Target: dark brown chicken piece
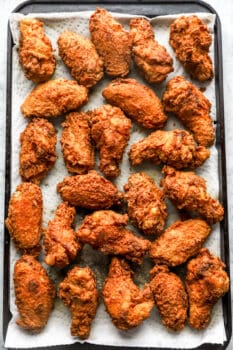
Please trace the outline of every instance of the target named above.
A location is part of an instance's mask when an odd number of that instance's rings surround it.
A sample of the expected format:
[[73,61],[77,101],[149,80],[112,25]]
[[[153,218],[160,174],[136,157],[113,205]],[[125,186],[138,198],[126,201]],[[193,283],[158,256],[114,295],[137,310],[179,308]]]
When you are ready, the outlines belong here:
[[104,210],[100,211],[97,211],[92,214],[85,217],[82,224],[78,230],[77,235],[81,242],[89,244],[94,248],[106,255],[120,255],[124,256],[129,260],[133,261],[140,264],[145,254],[149,249],[151,245],[149,241],[136,236],[133,232],[125,228],[128,221],[128,215],[126,214],[122,215],[110,210]]
[[98,293],[96,285],[96,281],[93,273],[89,267],[81,268],[83,267],[74,266],[68,273],[67,277],[60,283],[58,296],[70,310],[72,316],[71,331],[71,336],[76,336],[82,339],[88,338],[91,328],[91,324],[96,315],[96,311],[98,306]]
[[112,319],[113,324],[120,330],[126,331],[134,327],[138,326],[146,319],[150,316],[150,312],[154,305],[153,298],[150,289],[149,284],[145,284],[143,291],[133,282],[132,278],[134,273],[124,259],[121,259],[114,257],[111,262],[108,276],[106,279],[103,289],[103,298],[106,308]]
[[225,270],[225,265],[221,260],[221,259],[211,254],[207,248],[202,248],[196,257],[189,261],[187,265],[186,286],[189,299],[189,315],[188,319],[190,326],[196,329],[202,329],[207,327],[211,319],[212,310],[217,301],[229,290],[229,278]]
[[46,325],[49,317],[54,305],[54,301],[56,293],[56,289],[55,286],[50,279],[46,271],[40,263],[32,256],[24,255],[15,263],[14,270],[14,275],[15,303],[18,309],[19,317],[16,323],[22,328],[35,333],[39,333]]
[[118,108],[110,105],[104,105],[89,113],[92,122],[91,131],[92,138],[95,142],[98,149],[100,149],[100,168],[106,177],[115,178],[120,174],[119,164],[122,159],[123,153],[128,141],[130,137],[131,121],[125,117],[124,113]]

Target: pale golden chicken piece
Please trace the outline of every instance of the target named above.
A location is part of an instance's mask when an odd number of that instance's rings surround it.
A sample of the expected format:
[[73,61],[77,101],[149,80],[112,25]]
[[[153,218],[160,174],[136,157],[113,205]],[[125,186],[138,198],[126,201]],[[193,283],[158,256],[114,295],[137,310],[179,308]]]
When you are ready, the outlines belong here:
[[164,107],[164,111],[174,113],[177,118],[193,133],[195,139],[199,145],[206,147],[210,147],[214,142],[215,137],[215,133],[213,125],[213,121],[210,116],[211,103],[197,87],[191,83],[181,76],[176,76],[169,81],[167,85],[166,90],[163,95],[162,100]]
[[125,331],[138,326],[146,319],[149,318],[151,310],[154,305],[153,299],[149,284],[145,284],[143,291],[133,282],[132,278],[134,273],[124,259],[114,257],[111,262],[108,275],[105,282],[102,292],[104,301],[107,311],[111,317],[114,325],[119,329]]
[[89,267],[80,267],[76,266],[70,270],[64,280],[60,283],[59,288],[58,296],[70,310],[72,317],[72,321],[70,330],[72,336],[76,336],[82,339],[88,338],[91,328],[91,324],[96,315],[96,311],[98,306],[98,294],[95,277],[93,273]]
[[132,42],[130,34],[124,30],[123,26],[117,21],[113,17],[110,12],[102,8],[97,8],[95,12],[91,16],[89,22],[89,28],[91,36],[92,41],[94,44],[99,55],[103,61],[104,65],[105,72],[110,76],[114,77],[118,76],[121,77],[125,77],[129,73],[130,69],[130,63]]
[[103,105],[89,113],[91,120],[92,125],[91,128],[91,132],[92,138],[95,142],[98,149],[100,149],[100,168],[106,177],[113,178],[117,177],[120,173],[119,164],[122,159],[123,153],[126,146],[130,137],[131,122],[124,114],[119,108],[108,105]]
[[130,33],[132,37],[133,44],[132,51],[132,55],[133,59],[141,74],[148,82],[152,84],[156,84],[160,83],[165,80],[168,74],[173,71],[173,61],[171,57],[168,53],[165,47],[159,44],[155,38],[153,28],[149,21],[144,18],[135,18],[130,20]]
[[133,223],[141,229],[145,235],[153,235],[160,234],[163,230],[165,225],[165,221],[167,217],[167,213],[165,201],[163,192],[158,188],[153,180],[145,173],[141,172],[130,175],[128,182],[124,187],[125,193],[125,198],[128,204],[128,212],[129,216]]
[[72,76],[80,85],[84,85],[85,87],[90,88],[97,84],[101,80],[103,76],[103,63],[96,51],[95,47],[91,40],[84,36],[80,34],[70,31],[65,31],[61,33],[57,41],[59,50],[59,54],[62,59],[64,63],[70,70]]
[[45,83],[40,84],[33,89],[26,98],[21,107],[22,114],[26,117],[40,117],[45,118],[56,117],[68,112],[79,108],[88,101],[88,91],[86,87],[79,85],[76,81],[59,78],[60,79],[51,80]]
[[16,322],[18,326],[33,333],[39,333],[46,325],[49,317],[54,305],[54,301],[56,293],[56,287],[50,279],[45,269],[33,256],[23,255],[20,259],[16,261],[14,268],[14,275],[15,303],[19,313],[19,317]]
[[114,80],[108,84],[105,88],[102,93],[103,97],[111,104],[116,106],[123,110],[124,113],[130,118],[142,126],[149,129],[156,128],[162,128],[165,124],[167,120],[167,117],[164,113],[162,104],[160,100],[156,95],[153,90],[142,84],[136,80],[131,78],[129,79],[118,79]]
[[20,65],[21,64],[27,79],[31,80],[35,83],[41,83],[46,81],[50,79],[54,72],[56,67],[56,61],[50,39],[45,35],[43,22],[37,19],[29,18],[26,17],[20,21],[19,29],[20,29],[19,56]]
[[221,260],[221,259],[211,254],[207,248],[202,248],[197,256],[188,262],[187,267],[186,284],[189,300],[189,316],[188,320],[191,327],[197,329],[203,329],[207,327],[210,321],[213,308],[217,302],[229,289],[229,278],[225,270],[225,265]]
[[102,211],[97,211],[92,214],[85,217],[77,232],[77,235],[81,242],[89,244],[94,248],[106,255],[118,255],[125,256],[127,259],[140,264],[142,261],[145,254],[149,249],[151,244],[149,241],[136,236],[133,232],[125,228],[128,221],[128,215],[126,214],[122,215],[110,210],[100,210]]
[[168,166],[164,166],[162,172],[166,177],[160,181],[163,188],[165,196],[169,198],[175,206],[179,209],[183,209],[191,211],[195,211],[202,217],[210,224],[213,224],[217,222],[222,220],[224,215],[224,209],[218,201],[213,198],[207,193],[206,182],[204,178],[197,176],[194,172],[188,171],[187,172],[181,171],[177,171],[173,168]]

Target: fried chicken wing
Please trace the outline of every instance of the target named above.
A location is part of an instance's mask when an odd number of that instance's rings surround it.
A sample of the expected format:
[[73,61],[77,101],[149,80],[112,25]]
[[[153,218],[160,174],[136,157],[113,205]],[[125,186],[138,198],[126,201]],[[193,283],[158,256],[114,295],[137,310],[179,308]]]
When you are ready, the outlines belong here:
[[133,43],[132,52],[133,59],[141,74],[149,83],[154,84],[160,83],[165,80],[168,74],[173,71],[173,61],[171,57],[168,53],[165,47],[159,44],[155,38],[153,28],[148,20],[144,18],[135,18],[130,20],[130,34],[131,34]]
[[91,324],[96,315],[96,311],[98,306],[98,293],[96,285],[96,281],[93,273],[89,267],[81,268],[83,267],[74,266],[68,273],[67,277],[60,283],[58,296],[70,310],[72,316],[71,331],[71,336],[76,336],[82,339],[88,338],[91,328]]
[[194,15],[190,16],[182,16],[178,18],[171,24],[170,31],[170,38],[169,42],[173,49],[178,60],[182,63],[184,67],[189,73],[191,77],[200,81],[204,81],[209,80],[213,78],[213,66],[211,58],[208,54],[209,48],[212,42],[211,35],[207,27],[201,19]]
[[123,26],[117,21],[113,17],[107,10],[101,8],[97,8],[95,12],[91,15],[89,23],[89,29],[91,34],[91,38],[95,46],[98,53],[103,61],[104,65],[105,72],[110,76],[117,77],[115,76],[124,77],[129,73],[130,69],[130,61],[132,42],[130,34],[124,30]]
[[164,200],[164,196],[163,192],[159,189],[151,178],[145,173],[141,172],[142,173],[135,173],[130,176],[127,183],[124,187],[125,193],[125,198],[128,204],[128,213],[131,220],[142,230],[144,234],[149,235],[153,235],[161,233],[163,230],[165,225],[165,221],[167,217],[166,205]]
[[94,248],[106,255],[121,255],[132,261],[140,264],[145,254],[149,249],[151,245],[149,241],[136,236],[133,232],[125,228],[128,221],[128,215],[122,215],[110,210],[103,210],[101,211],[97,211],[92,214],[85,217],[82,224],[77,231],[77,235],[81,242],[89,244]]
[[166,90],[163,95],[162,101],[163,101],[165,111],[174,113],[177,118],[180,119],[183,124],[193,133],[194,137],[198,144],[207,147],[211,146],[213,144],[215,137],[213,122],[210,116],[211,103],[198,88],[181,76],[176,76],[169,81],[167,85]]
[[92,138],[95,142],[98,149],[100,149],[100,168],[106,177],[112,178],[117,177],[120,173],[119,164],[122,158],[124,150],[130,137],[131,121],[125,117],[124,113],[118,108],[110,105],[104,105],[89,113],[91,120],[92,124],[91,131]]
[[211,319],[212,310],[217,301],[229,290],[229,278],[225,270],[225,265],[221,260],[221,259],[211,254],[207,248],[202,248],[197,256],[188,262],[187,267],[186,284],[189,300],[189,317],[188,319],[190,326],[196,329],[202,329],[207,327]]
[[53,54],[53,50],[50,39],[45,35],[43,22],[42,22],[37,19],[27,18],[26,17],[20,21],[20,32],[19,55],[19,60],[24,72],[27,79],[31,80],[35,83],[41,83],[46,81],[50,79],[54,72],[56,67],[56,62],[55,57]]
[[207,193],[206,182],[203,178],[198,176],[193,172],[189,171],[187,172],[181,171],[177,171],[173,168],[168,166],[164,166],[162,173],[166,176],[161,182],[166,197],[168,197],[178,209],[186,209],[191,211],[195,211],[201,216],[206,219],[207,223],[213,224],[217,222],[222,220],[224,215],[224,210],[220,203],[212,197]]
[[46,325],[49,317],[54,305],[54,301],[56,293],[56,290],[55,286],[50,279],[46,271],[40,263],[32,256],[24,255],[15,263],[13,279],[14,278],[15,299],[15,303],[18,309],[19,317],[16,323],[22,328],[35,333],[39,333]]
[[109,103],[118,107],[122,109],[125,114],[140,125],[144,127],[149,129],[154,128],[162,128],[165,124],[167,120],[167,116],[164,113],[162,104],[160,100],[151,89],[134,79],[116,79],[109,83],[105,88],[102,93],[104,97]]
[[112,319],[113,324],[120,330],[126,331],[134,327],[138,326],[146,319],[150,316],[151,309],[153,308],[154,304],[149,284],[145,285],[143,291],[132,281],[133,272],[124,259],[114,257],[111,262],[108,276],[106,279],[103,289],[103,298],[106,308]]

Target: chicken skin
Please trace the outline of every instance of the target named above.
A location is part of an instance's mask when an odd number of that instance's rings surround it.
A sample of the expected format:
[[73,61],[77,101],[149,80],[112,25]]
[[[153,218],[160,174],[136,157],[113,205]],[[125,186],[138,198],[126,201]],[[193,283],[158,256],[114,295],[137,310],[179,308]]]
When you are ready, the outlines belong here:
[[100,149],[100,168],[106,177],[113,178],[117,177],[120,173],[119,164],[122,159],[123,153],[128,141],[130,137],[131,121],[125,117],[124,113],[118,108],[110,105],[104,105],[89,113],[92,122],[91,131],[92,138],[95,142],[98,149]]
[[192,219],[188,220],[182,221],[177,221],[170,226],[165,232],[152,243],[150,250],[150,256],[154,261],[156,263],[161,264],[165,264],[169,266],[176,266],[184,263],[188,258],[197,254],[200,249],[211,232],[211,227],[204,221],[200,219]]
[[15,244],[17,249],[21,250],[25,254],[29,254],[34,256],[38,256],[41,250],[40,239],[42,231],[41,225],[42,221],[42,217],[43,203],[42,194],[40,188],[36,184],[30,183],[23,183],[18,185],[15,192],[13,193],[9,202],[8,216],[5,222],[7,228],[9,232],[11,237]]
[[220,203],[212,197],[207,193],[206,182],[203,178],[198,176],[193,172],[189,171],[187,172],[181,171],[177,171],[173,168],[168,166],[164,166],[162,172],[166,177],[160,181],[163,188],[165,196],[169,198],[175,206],[179,209],[183,209],[191,211],[195,211],[202,217],[210,224],[213,224],[217,222],[222,220],[224,215],[224,210]]
[[32,256],[24,255],[15,263],[13,279],[14,278],[15,299],[15,303],[18,309],[19,317],[16,322],[20,327],[33,333],[39,333],[46,325],[49,317],[54,305],[54,301],[56,293],[56,289],[55,286],[50,279],[46,271],[40,263]]
[[53,54],[53,49],[49,38],[45,35],[43,22],[42,22],[37,19],[25,18],[20,21],[20,31],[19,54],[19,60],[24,72],[27,79],[31,80],[35,83],[41,83],[46,81],[50,79],[54,72],[56,67],[56,62],[55,57]]
[[133,43],[132,52],[133,59],[141,74],[145,79],[148,83],[155,84],[161,83],[164,79],[165,80],[168,74],[173,71],[173,61],[171,57],[168,53],[165,47],[159,44],[155,39],[153,28],[148,20],[144,18],[135,18],[130,21],[130,34],[131,34]]
[[129,158],[132,165],[139,165],[145,160],[151,161],[156,165],[163,163],[167,164],[179,169],[187,167],[190,168],[195,168],[202,165],[206,159],[210,156],[210,151],[202,146],[196,146],[192,135],[184,130],[175,129],[175,130],[168,131],[158,130],[152,133],[147,137],[132,145],[129,154]]
[[210,253],[208,249],[202,248],[197,256],[188,262],[187,267],[186,284],[189,300],[189,315],[188,319],[190,326],[196,329],[203,329],[207,327],[211,319],[212,309],[217,302],[229,289],[229,278],[225,270],[225,264],[217,257]]
[[167,116],[164,113],[162,104],[160,100],[151,89],[134,79],[116,79],[111,82],[105,88],[102,93],[104,97],[109,103],[118,107],[122,109],[125,114],[130,118],[145,128],[151,129],[154,128],[162,128],[165,124],[167,120]]
[[200,81],[204,81],[209,80],[213,78],[213,66],[212,61],[208,54],[209,48],[211,44],[212,40],[211,35],[207,27],[201,19],[194,15],[192,16],[182,16],[178,18],[171,24],[170,31],[170,38],[169,42],[173,49],[177,58],[188,72],[192,78],[196,79]]
[[206,147],[210,147],[213,143],[215,138],[215,134],[212,120],[210,114],[211,103],[198,88],[181,76],[176,76],[168,82],[167,86],[162,99],[164,106],[164,111],[174,113],[177,118],[193,133],[194,138],[199,145]]
[[76,336],[82,339],[88,338],[91,328],[91,324],[96,315],[96,311],[98,306],[98,293],[96,285],[96,281],[93,273],[89,267],[81,268],[83,267],[74,266],[68,273],[67,277],[60,283],[59,288],[58,296],[70,310],[72,316],[71,331],[71,336]]
[[154,305],[153,298],[150,289],[149,284],[145,284],[143,291],[133,282],[132,278],[134,273],[124,259],[114,257],[111,262],[108,276],[105,282],[102,293],[104,302],[107,310],[112,319],[113,324],[120,330],[126,331],[134,327],[138,326],[146,319],[150,316],[150,312]]
[[44,119],[40,118],[34,118],[27,126],[20,136],[21,147],[20,156],[20,167],[19,172],[21,176],[23,181],[29,181],[34,183],[39,184],[42,179],[46,176],[49,170],[53,167],[56,160],[56,131],[51,123]]
[[149,249],[151,245],[149,241],[136,236],[133,232],[125,228],[128,221],[128,215],[126,214],[122,215],[110,210],[103,210],[101,211],[97,211],[92,214],[85,217],[82,224],[78,230],[77,235],[81,242],[89,244],[94,248],[106,255],[118,255],[125,256],[127,259],[140,264],[145,254]]
[[60,142],[61,142],[62,150],[65,163],[67,170],[72,174],[79,174],[79,175],[87,173],[90,170],[94,168],[94,149],[91,142],[91,132],[88,121],[88,117],[85,113],[71,112],[66,116],[66,120],[62,124],[63,130]]
[[128,204],[128,213],[131,220],[142,230],[145,235],[153,235],[161,233],[163,230],[165,225],[165,221],[167,217],[166,205],[164,199],[164,195],[162,191],[157,187],[152,179],[145,173],[141,172],[142,173],[135,173],[130,176],[127,183],[124,187],[125,193],[125,198]]
[[113,17],[107,10],[101,8],[97,8],[90,18],[89,24],[89,28],[91,35],[92,42],[93,42],[99,55],[103,61],[105,71],[109,76],[116,77],[125,77],[129,73],[130,69],[131,48],[132,44],[131,36],[128,32],[124,30],[123,26],[117,21]]
[[97,53],[94,45],[91,40],[82,35],[69,31],[65,31],[58,37],[58,42],[59,54],[62,59],[64,63],[70,70],[72,76],[79,84],[84,86],[90,88],[97,84],[101,80],[103,76],[103,62],[99,57]]
[[40,117],[45,118],[56,117],[61,115],[69,111],[77,109],[88,101],[88,90],[84,86],[78,85],[76,81],[68,80],[60,78],[61,79],[51,80],[42,84],[40,84],[33,89],[26,98],[21,107],[21,110],[25,118],[32,117]]
[[183,283],[179,277],[174,273],[170,272],[166,265],[155,265],[153,269],[150,272],[151,280],[150,285],[153,296],[164,326],[171,330],[176,331],[181,331],[184,327],[187,316],[188,302],[187,294],[184,287]]

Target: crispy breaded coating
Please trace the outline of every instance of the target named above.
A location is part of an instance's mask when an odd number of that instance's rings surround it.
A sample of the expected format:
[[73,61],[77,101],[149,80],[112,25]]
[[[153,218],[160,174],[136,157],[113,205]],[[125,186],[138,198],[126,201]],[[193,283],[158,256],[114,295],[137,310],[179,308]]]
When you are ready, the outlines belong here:
[[211,35],[207,27],[201,19],[194,15],[190,16],[182,16],[178,18],[171,24],[170,29],[170,38],[169,42],[173,49],[177,58],[181,62],[192,78],[196,79],[200,81],[204,81],[209,80],[213,78],[213,66],[211,58],[208,54],[209,50],[212,40]]
[[166,206],[163,192],[158,188],[153,180],[145,173],[141,172],[130,175],[128,182],[124,187],[125,193],[125,198],[128,204],[128,213],[130,218],[133,222],[136,225],[142,230],[144,234],[149,235],[154,235],[158,234],[162,232],[164,228],[167,215]]
[[181,171],[177,171],[173,168],[168,166],[164,166],[162,172],[165,177],[161,181],[161,186],[162,184],[165,196],[169,198],[175,206],[179,209],[183,209],[191,211],[195,211],[202,217],[210,224],[213,224],[217,222],[222,220],[224,215],[224,210],[220,203],[209,195],[207,192],[206,183],[205,179],[196,175],[194,172],[188,171],[187,172]]
[[125,228],[128,221],[128,215],[126,214],[122,215],[110,210],[100,210],[102,211],[97,211],[92,214],[85,217],[77,232],[77,235],[81,242],[89,244],[94,248],[106,255],[121,255],[126,257],[127,259],[140,264],[145,254],[149,249],[151,244],[149,241],[136,236],[133,232]]
[[108,105],[103,105],[89,113],[92,122],[91,131],[92,138],[95,142],[98,149],[100,149],[100,168],[106,177],[113,178],[117,177],[120,173],[119,164],[122,159],[123,153],[126,146],[130,137],[131,122],[124,114],[119,108]]
[[24,255],[16,262],[14,268],[14,276],[15,302],[19,313],[19,317],[16,322],[19,327],[34,333],[39,333],[46,325],[49,317],[54,305],[54,301],[56,293],[56,289],[43,266],[34,258],[32,256]]
[[67,170],[72,174],[85,174],[90,170],[94,168],[94,149],[91,142],[91,131],[89,126],[88,119],[86,113],[80,112],[71,112],[66,116],[66,120],[62,124],[63,130],[60,142],[61,142],[62,150],[65,163]]
[[57,41],[59,50],[59,54],[62,59],[64,63],[70,70],[72,77],[77,80],[80,85],[83,85],[88,88],[92,87],[98,83],[102,79],[103,75],[103,63],[96,51],[95,47],[91,40],[84,36],[80,34],[70,31],[65,31],[61,33]]
[[98,294],[95,277],[92,271],[89,267],[82,267],[74,266],[68,273],[64,280],[60,283],[59,288],[58,296],[70,310],[72,317],[72,321],[70,330],[72,336],[76,336],[82,339],[85,339],[89,337],[92,322],[95,317],[98,304]]
[[207,147],[211,146],[214,143],[215,135],[213,124],[210,114],[211,103],[197,87],[191,83],[181,76],[176,76],[169,81],[167,85],[166,90],[163,95],[162,101],[164,106],[164,111],[174,113],[177,118],[193,133],[194,137],[198,144]]
[[118,79],[114,80],[107,85],[103,91],[102,94],[107,101],[111,104],[116,106],[122,109],[125,114],[140,125],[144,127],[149,129],[154,128],[162,128],[165,124],[167,120],[167,117],[164,113],[162,104],[160,100],[152,90],[146,86],[138,82],[137,80],[131,78],[129,79]]
[[42,231],[41,225],[42,219],[43,201],[42,197],[42,193],[39,187],[35,184],[27,182],[29,183],[22,183],[18,185],[9,202],[8,212],[8,216],[5,222],[7,228],[13,241],[18,249],[20,249],[23,253],[32,255],[36,256],[40,254],[41,247],[40,242],[39,244]]
[[161,264],[165,264],[169,266],[176,266],[181,264],[185,262],[189,258],[197,254],[200,249],[211,232],[211,227],[204,221],[200,219],[190,219],[183,221],[177,221],[167,228],[165,232],[160,235],[152,244],[150,250],[150,256],[154,261],[156,263]]
[[29,18],[26,17],[20,21],[19,29],[20,29],[19,56],[20,65],[21,64],[27,79],[31,80],[35,83],[41,83],[46,81],[50,79],[54,72],[56,67],[56,61],[50,39],[45,35],[43,22],[37,19]]
[[123,26],[117,21],[113,17],[110,12],[102,8],[97,8],[95,12],[91,16],[89,22],[89,28],[91,36],[92,41],[94,44],[99,55],[103,61],[104,65],[105,72],[110,76],[115,77],[125,77],[129,73],[130,69],[130,61],[132,42],[130,34],[124,30]]
[[155,38],[153,28],[149,21],[144,18],[134,18],[130,20],[130,33],[132,37],[133,44],[132,51],[132,55],[133,59],[141,74],[148,82],[152,84],[156,84],[160,83],[165,80],[168,74],[173,71],[173,61],[171,57],[168,53],[165,47],[159,44]]
[[145,160],[151,161],[157,165],[164,163],[173,166],[178,169],[187,167],[190,168],[195,168],[202,165],[206,159],[210,156],[210,151],[202,146],[196,146],[192,135],[188,131],[175,129],[176,130],[166,131],[158,130],[152,133],[147,137],[139,141],[131,146],[129,154],[129,158],[132,165],[139,165]]
[[153,269],[150,272],[151,280],[150,285],[153,296],[164,326],[171,330],[176,331],[182,330],[184,328],[186,319],[187,318],[188,300],[184,285],[180,278],[174,273],[170,272],[166,265],[155,265]]
[[203,329],[207,327],[211,319],[212,309],[217,302],[229,289],[229,278],[225,270],[225,265],[221,260],[221,259],[210,253],[207,248],[202,248],[197,256],[188,262],[187,267],[186,284],[189,300],[189,315],[188,320],[190,326],[196,329]]
[[21,110],[24,117],[42,117],[46,118],[59,116],[69,111],[77,109],[88,101],[88,90],[84,86],[78,85],[76,81],[59,78],[60,79],[51,80],[45,83],[41,84],[35,87],[29,94],[21,106]]
[[124,259],[114,257],[111,262],[108,275],[105,282],[102,292],[104,301],[106,308],[112,319],[113,324],[120,330],[126,331],[134,327],[138,326],[146,319],[150,316],[150,312],[154,305],[152,294],[150,290],[149,284],[145,284],[143,291],[133,282],[132,278],[134,273]]

